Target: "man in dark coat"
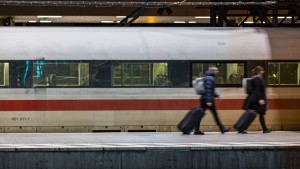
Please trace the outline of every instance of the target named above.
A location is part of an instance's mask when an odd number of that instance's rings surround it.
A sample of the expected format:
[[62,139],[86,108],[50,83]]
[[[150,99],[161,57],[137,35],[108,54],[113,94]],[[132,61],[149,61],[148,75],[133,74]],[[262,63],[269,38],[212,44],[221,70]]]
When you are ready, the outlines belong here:
[[[220,97],[219,95],[215,93],[215,77],[216,75],[219,71],[217,67],[210,67],[209,70],[205,72],[204,85],[205,92],[204,93],[201,97],[200,99],[201,101],[201,107],[204,111],[209,108],[212,113],[215,121],[219,127],[222,134],[229,131],[229,129],[225,128],[222,124],[218,116],[215,106],[215,100],[214,102],[215,97]],[[204,133],[200,131],[200,126],[201,118],[199,122],[195,127],[194,135],[203,135]]]
[[[248,95],[244,103],[243,108],[243,109],[247,110],[251,109],[256,111],[259,115],[260,124],[261,124],[263,131],[263,133],[267,133],[271,132],[271,130],[267,128],[265,123],[264,116],[266,114],[267,106],[267,99],[266,95],[265,82],[263,78],[264,70],[264,68],[260,66],[258,66],[252,70],[252,72],[254,75],[252,79],[251,80],[251,88],[252,90]],[[240,132],[243,133],[247,133],[244,131]]]

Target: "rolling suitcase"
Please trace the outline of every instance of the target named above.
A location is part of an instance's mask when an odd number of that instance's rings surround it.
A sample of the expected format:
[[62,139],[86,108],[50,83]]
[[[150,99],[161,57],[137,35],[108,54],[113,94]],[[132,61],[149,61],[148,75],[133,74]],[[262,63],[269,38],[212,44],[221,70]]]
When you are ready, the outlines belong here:
[[202,109],[198,107],[195,107],[188,111],[188,112],[185,116],[180,122],[177,126],[178,129],[184,133],[188,134],[189,133],[193,130],[197,123],[202,119],[205,114],[203,110],[204,109]]
[[242,115],[239,119],[234,125],[234,127],[237,131],[242,132],[247,129],[254,120],[256,118],[257,112],[253,110],[247,110],[246,112],[242,114]]

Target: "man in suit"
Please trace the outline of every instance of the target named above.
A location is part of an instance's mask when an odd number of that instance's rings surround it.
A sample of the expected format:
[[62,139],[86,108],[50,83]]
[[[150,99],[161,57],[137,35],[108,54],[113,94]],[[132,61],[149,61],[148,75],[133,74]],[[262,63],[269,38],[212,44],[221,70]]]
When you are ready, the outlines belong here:
[[[229,129],[224,127],[221,122],[219,118],[216,110],[215,103],[214,99],[217,97],[221,97],[219,95],[215,93],[215,77],[219,71],[217,67],[210,67],[208,71],[205,72],[204,85],[205,92],[201,96],[200,98],[201,102],[201,107],[204,111],[207,109],[209,109],[211,111],[215,121],[219,127],[220,130],[222,134],[229,131]],[[200,126],[201,118],[199,122],[195,127],[194,132],[195,135],[203,135],[204,133],[200,131]]]

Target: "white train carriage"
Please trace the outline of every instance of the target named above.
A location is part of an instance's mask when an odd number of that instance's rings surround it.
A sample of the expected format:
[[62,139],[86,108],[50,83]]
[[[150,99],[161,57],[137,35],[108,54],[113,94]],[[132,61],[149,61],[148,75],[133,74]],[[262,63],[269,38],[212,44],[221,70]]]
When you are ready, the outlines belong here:
[[[105,28],[83,27],[72,28],[68,27],[39,27],[11,28],[7,27],[0,29],[1,38],[0,43],[0,124],[2,132],[91,132],[114,131],[177,131],[176,126],[188,109],[199,105],[199,96],[195,95],[191,85],[192,79],[199,76],[211,65],[218,66],[221,71],[217,78],[218,90],[224,98],[217,101],[217,107],[219,111],[221,120],[225,125],[231,127],[242,113],[242,105],[245,95],[241,86],[242,78],[250,76],[250,70],[255,66],[260,65],[266,68],[266,78],[268,85],[269,108],[266,118],[267,124],[275,130],[300,130],[300,123],[300,49],[299,29],[226,28]],[[202,123],[202,131],[219,131],[209,112],[208,112]],[[260,126],[256,120],[249,130],[259,130]]]

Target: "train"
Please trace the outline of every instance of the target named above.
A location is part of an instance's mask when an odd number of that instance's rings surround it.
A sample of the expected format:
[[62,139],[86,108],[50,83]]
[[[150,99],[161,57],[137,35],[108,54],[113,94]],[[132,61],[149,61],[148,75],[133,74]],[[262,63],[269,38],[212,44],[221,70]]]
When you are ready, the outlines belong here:
[[[246,95],[242,86],[242,78],[251,77],[251,69],[258,65],[263,66],[266,70],[265,77],[267,85],[268,107],[266,122],[269,128],[273,130],[300,130],[300,30],[292,28],[221,28],[199,27],[129,27],[124,28],[116,27],[0,27],[0,132],[7,133],[22,133],[31,132],[36,133],[61,132],[178,132],[177,125],[189,109],[199,106],[199,96],[195,92],[192,86],[193,79],[203,76],[204,72],[211,66],[217,66],[221,71],[216,78],[217,92],[222,95],[222,99],[216,99],[216,105],[222,123],[227,127],[231,128],[243,112],[242,105]],[[202,119],[201,130],[205,132],[212,131],[219,131],[210,113],[206,110],[206,116]],[[262,130],[257,119],[248,129],[254,131]]]

